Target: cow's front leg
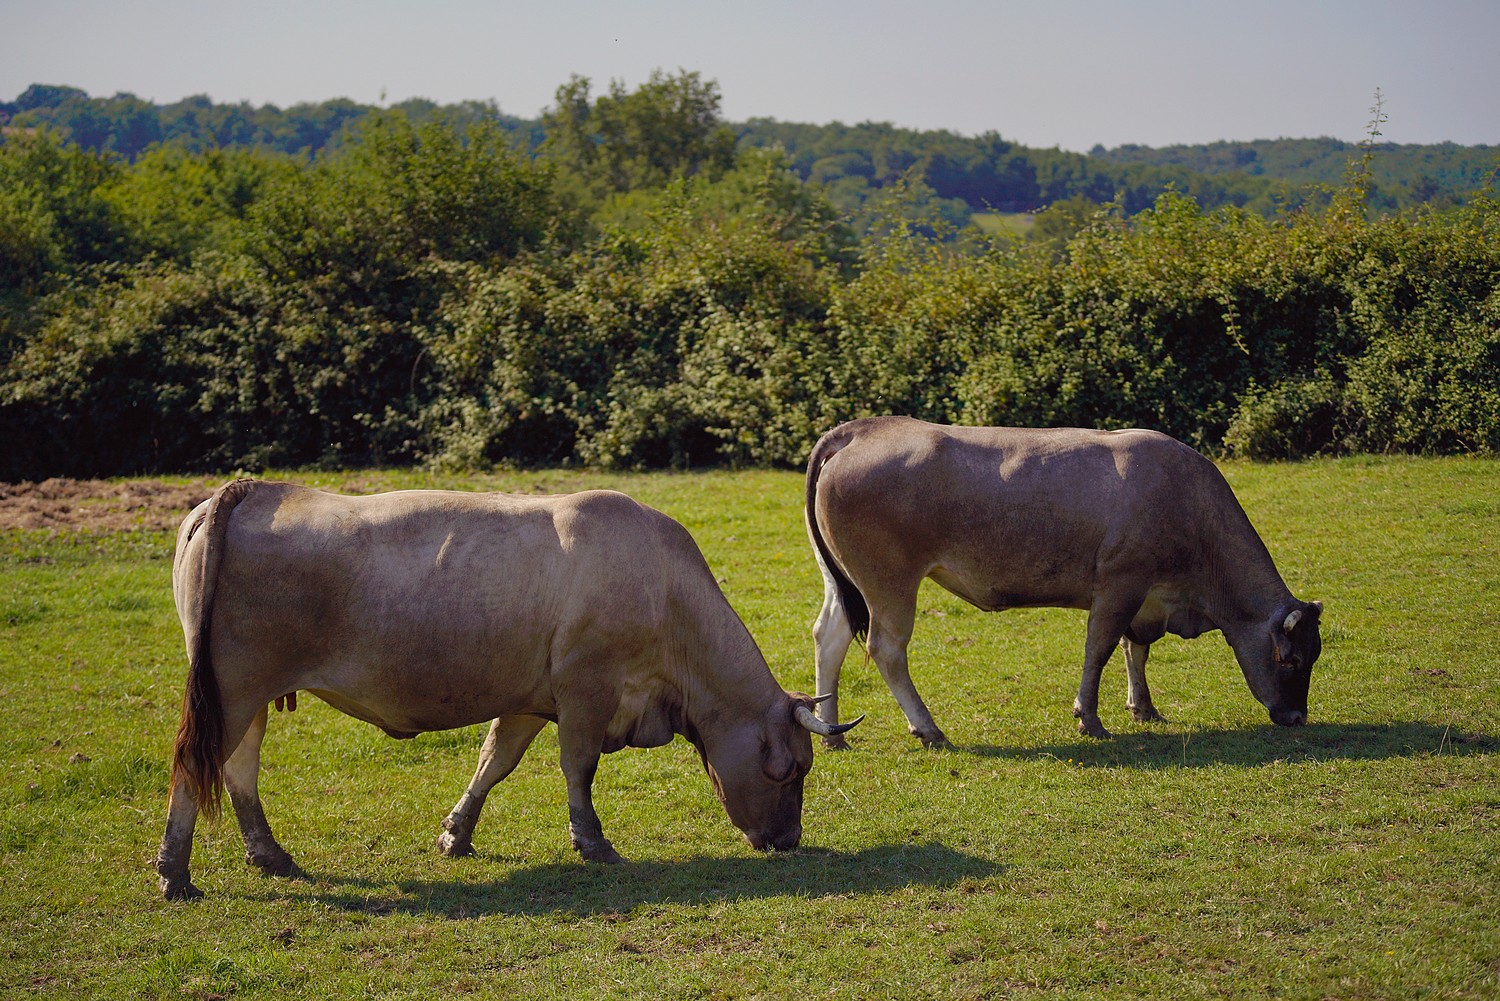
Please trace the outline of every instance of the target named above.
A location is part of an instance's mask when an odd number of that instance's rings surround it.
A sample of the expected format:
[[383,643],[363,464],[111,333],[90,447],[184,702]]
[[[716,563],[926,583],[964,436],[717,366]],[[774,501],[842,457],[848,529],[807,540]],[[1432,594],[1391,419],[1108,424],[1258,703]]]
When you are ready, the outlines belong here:
[[292,876],[300,872],[293,859],[277,842],[268,825],[258,793],[258,775],[261,747],[267,723],[267,710],[262,707],[224,767],[224,779],[246,848],[246,861],[260,868],[265,874],[275,876]]
[[1139,605],[1138,600],[1128,603],[1101,597],[1095,599],[1089,615],[1085,647],[1085,656],[1079,689],[1072,712],[1078,720],[1079,733],[1101,739],[1109,738],[1111,734],[1103,725],[1098,715],[1098,691],[1103,669],[1115,647],[1123,637]]
[[1151,644],[1136,642],[1126,636],[1121,638],[1120,643],[1127,669],[1127,706],[1137,722],[1169,722],[1154,706],[1146,679],[1145,669]]
[[603,835],[601,823],[592,803],[592,784],[600,759],[605,727],[587,718],[570,718],[570,713],[560,712],[558,722],[560,764],[565,776],[569,810],[569,828],[571,843],[585,861],[616,863],[625,861]]
[[504,716],[493,721],[480,753],[477,769],[466,791],[443,822],[444,832],[438,836],[437,847],[444,855],[459,856],[473,854],[472,834],[487,796],[492,788],[512,772],[546,721],[540,717],[524,716]]

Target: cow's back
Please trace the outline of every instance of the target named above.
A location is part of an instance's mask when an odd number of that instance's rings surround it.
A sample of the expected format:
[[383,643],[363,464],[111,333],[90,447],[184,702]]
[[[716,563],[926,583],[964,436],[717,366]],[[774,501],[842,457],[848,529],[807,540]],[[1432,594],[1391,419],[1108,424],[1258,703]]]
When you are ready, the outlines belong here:
[[299,649],[361,643],[426,645],[441,631],[451,646],[459,637],[489,640],[508,618],[519,613],[535,620],[554,617],[569,569],[549,505],[541,500],[413,490],[361,497],[346,497],[283,484],[264,484],[238,506],[228,534],[219,590],[241,602],[245,613],[278,625]]
[[1195,493],[1216,489],[1204,477],[1222,480],[1207,460],[1169,437],[1148,431],[948,427],[904,418],[871,418],[840,427],[845,442],[821,467],[817,495],[818,517],[830,549],[858,585],[875,577],[929,577],[980,607],[991,609],[1029,605],[1088,607],[1102,562],[1120,558],[1141,562],[1140,571],[1155,576],[1197,543],[1197,533],[1183,527]]

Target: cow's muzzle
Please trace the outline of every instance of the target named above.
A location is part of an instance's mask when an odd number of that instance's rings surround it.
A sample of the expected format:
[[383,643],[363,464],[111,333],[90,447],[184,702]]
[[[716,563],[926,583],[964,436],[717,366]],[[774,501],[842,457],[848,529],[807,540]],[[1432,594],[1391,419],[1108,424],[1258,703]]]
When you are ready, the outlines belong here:
[[764,832],[757,830],[743,832],[748,843],[758,851],[789,851],[797,847],[800,842],[802,829],[799,823],[787,831],[778,836],[767,836]]
[[1295,727],[1305,724],[1307,716],[1306,711],[1301,709],[1288,709],[1278,708],[1270,711],[1270,717],[1275,724],[1286,727]]

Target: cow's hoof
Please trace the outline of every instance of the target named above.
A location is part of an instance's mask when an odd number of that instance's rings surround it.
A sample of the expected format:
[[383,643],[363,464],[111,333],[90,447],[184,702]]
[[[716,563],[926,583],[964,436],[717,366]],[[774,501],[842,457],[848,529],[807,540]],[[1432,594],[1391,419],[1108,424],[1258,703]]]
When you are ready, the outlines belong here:
[[585,861],[609,864],[620,864],[626,861],[623,856],[617,853],[610,842],[604,840],[599,842],[588,844],[582,844],[575,846]]
[[1097,717],[1080,717],[1078,724],[1078,730],[1083,735],[1098,739],[1110,739],[1113,735],[1102,724]]
[[293,877],[302,875],[302,872],[290,855],[279,848],[272,851],[258,854],[246,851],[246,862],[259,868],[264,875],[276,877]]
[[848,750],[850,746],[847,740],[841,733],[837,735],[823,737],[822,742],[825,749],[837,751]]
[[1169,723],[1169,720],[1152,706],[1131,707],[1132,714],[1135,721],[1141,723]]
[[920,739],[924,749],[947,750],[954,748],[952,744],[941,730],[936,730],[929,733],[919,733],[915,734]]
[[176,878],[170,879],[164,876],[159,879],[159,885],[164,899],[174,901],[190,900],[202,898],[205,894],[187,878]]
[[460,857],[471,856],[475,854],[471,840],[467,837],[457,837],[450,831],[444,831],[436,838],[436,846],[440,853],[449,857]]

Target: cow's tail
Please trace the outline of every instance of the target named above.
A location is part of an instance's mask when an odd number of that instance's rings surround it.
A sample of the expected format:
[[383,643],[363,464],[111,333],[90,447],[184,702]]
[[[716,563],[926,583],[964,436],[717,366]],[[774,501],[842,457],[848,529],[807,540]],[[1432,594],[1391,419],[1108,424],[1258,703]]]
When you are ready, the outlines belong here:
[[191,527],[182,545],[201,533],[198,565],[186,571],[192,577],[184,592],[194,604],[184,619],[188,630],[189,666],[180,722],[175,741],[171,773],[172,789],[182,778],[204,815],[212,819],[218,815],[224,786],[223,771],[226,757],[224,716],[220,692],[210,654],[210,628],[218,575],[222,560],[230,513],[244,498],[257,481],[243,479],[231,482],[215,493],[202,517]]
[[820,476],[825,463],[853,440],[853,432],[847,423],[827,433],[816,443],[809,457],[805,485],[805,514],[807,529],[821,569],[834,586],[854,636],[862,640],[868,632],[870,621],[868,606],[862,594],[837,563],[819,529],[816,516],[816,500]]

